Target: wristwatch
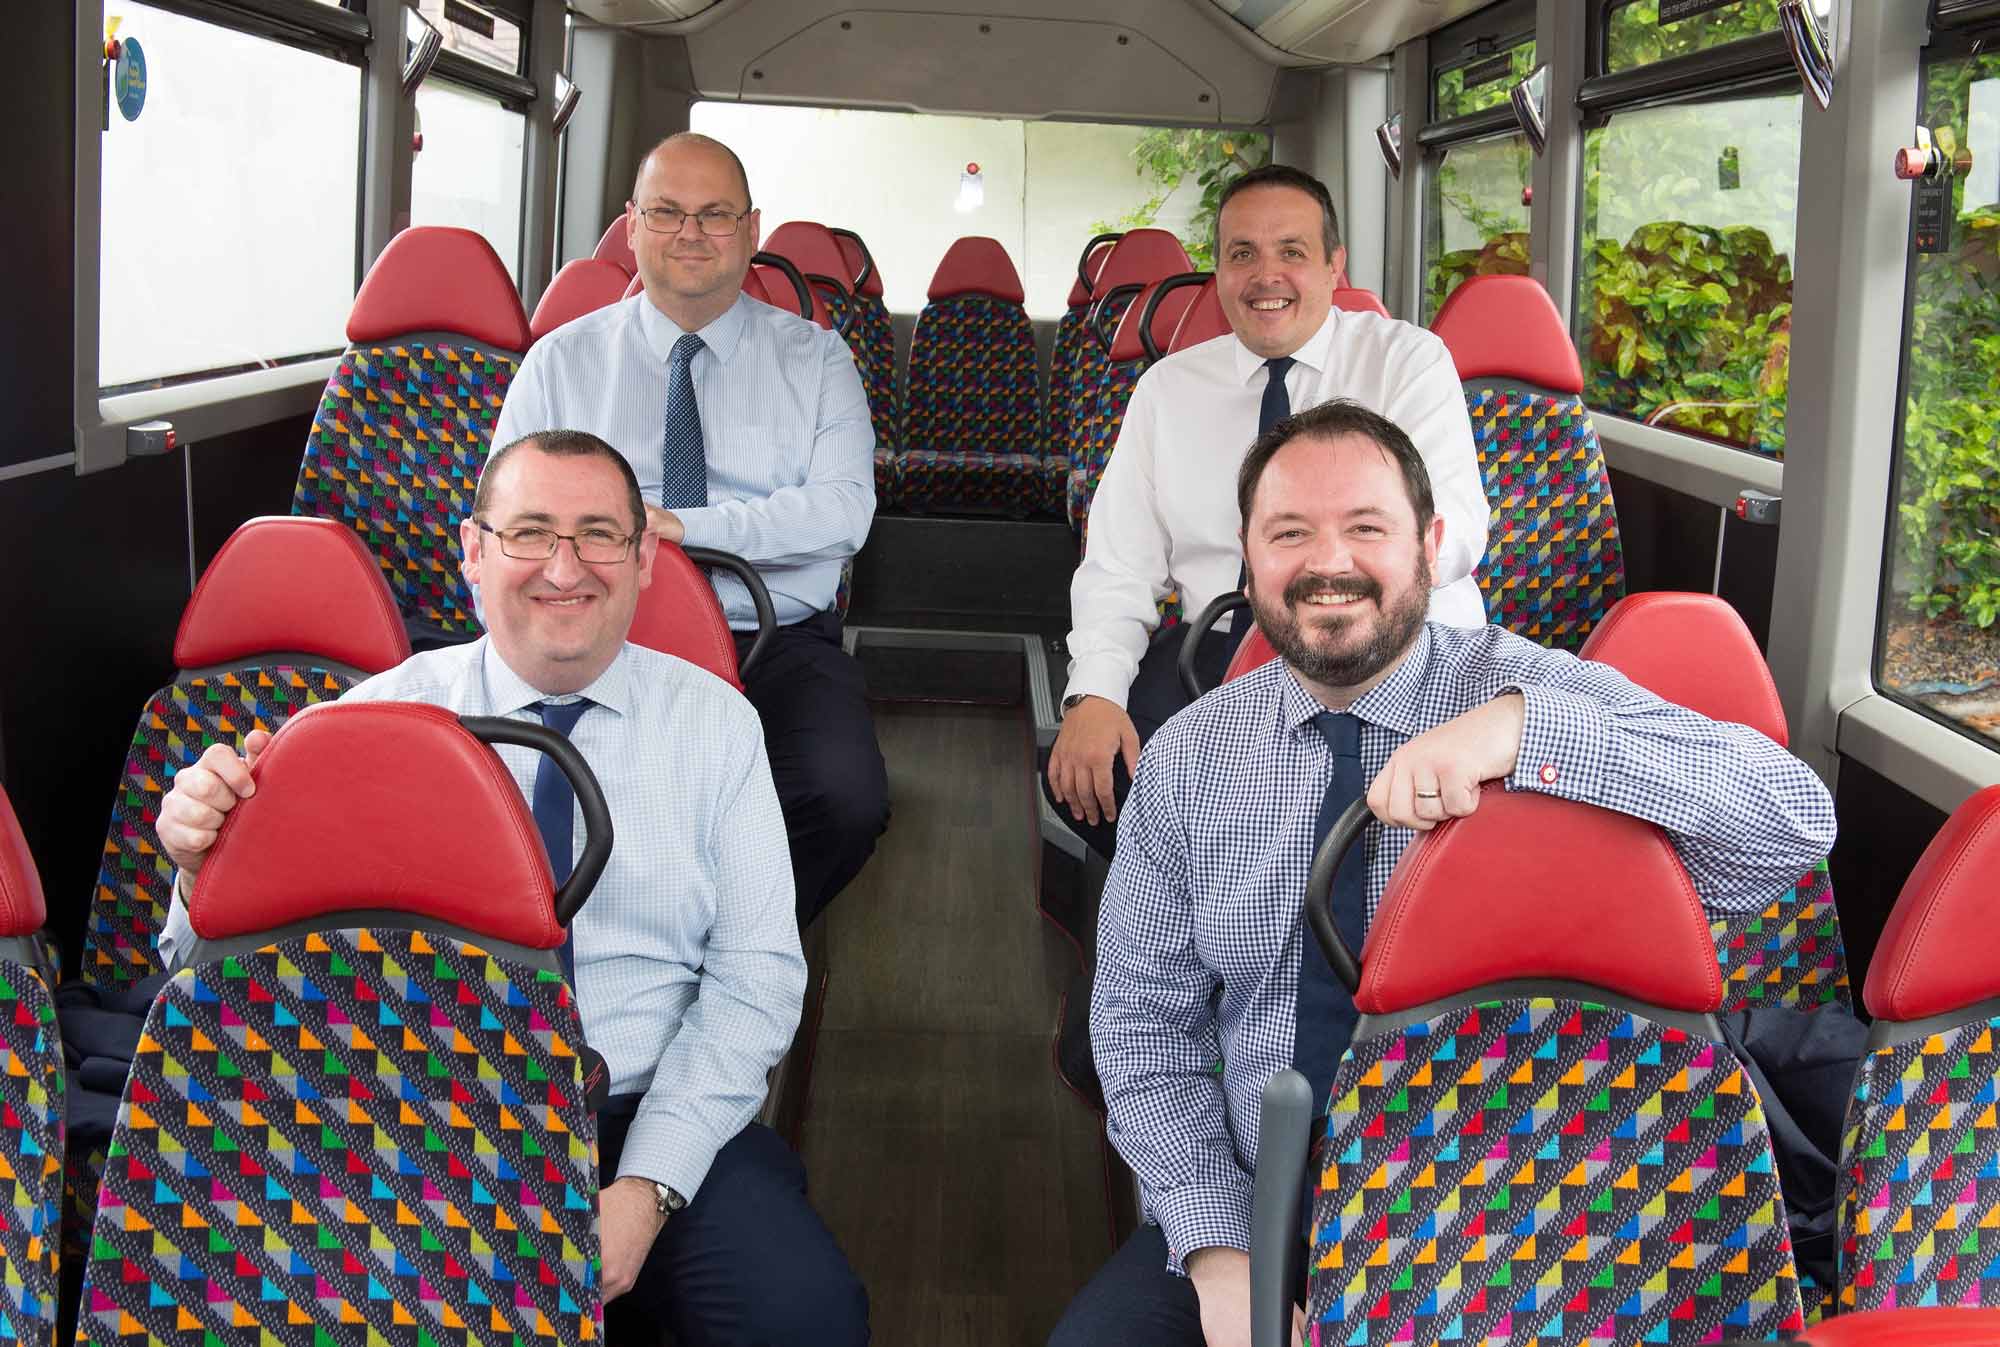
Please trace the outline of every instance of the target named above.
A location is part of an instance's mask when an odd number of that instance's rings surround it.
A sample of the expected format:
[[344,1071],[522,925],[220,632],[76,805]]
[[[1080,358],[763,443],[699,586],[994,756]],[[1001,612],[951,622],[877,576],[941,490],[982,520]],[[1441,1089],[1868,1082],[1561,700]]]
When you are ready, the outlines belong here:
[[686,1200],[677,1191],[665,1184],[654,1182],[652,1186],[656,1197],[656,1212],[663,1222],[669,1217],[686,1207]]
[[1074,693],[1064,697],[1061,704],[1061,711],[1066,714],[1068,710],[1072,709],[1091,694],[1085,693]]

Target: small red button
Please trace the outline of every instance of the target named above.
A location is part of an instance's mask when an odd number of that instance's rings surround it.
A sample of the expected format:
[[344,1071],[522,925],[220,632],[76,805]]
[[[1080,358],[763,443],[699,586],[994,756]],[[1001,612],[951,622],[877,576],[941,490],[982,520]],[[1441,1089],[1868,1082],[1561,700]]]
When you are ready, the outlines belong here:
[[1540,769],[1539,776],[1544,785],[1554,785],[1558,778],[1557,768],[1552,764],[1544,764]]

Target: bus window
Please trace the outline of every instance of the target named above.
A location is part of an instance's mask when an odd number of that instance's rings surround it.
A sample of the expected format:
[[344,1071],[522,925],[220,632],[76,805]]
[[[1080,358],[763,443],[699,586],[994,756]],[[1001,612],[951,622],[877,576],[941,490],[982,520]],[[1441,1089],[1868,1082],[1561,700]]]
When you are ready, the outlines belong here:
[[455,53],[477,63],[511,74],[521,74],[523,50],[521,27],[518,23],[488,6],[461,0],[417,0],[415,9],[441,33],[444,51]]
[[1433,108],[1431,122],[1441,122],[1506,104],[1512,87],[1534,70],[1536,49],[1533,38],[1529,37],[1490,52],[1476,52],[1437,71],[1433,81]]
[[1590,407],[1782,459],[1788,371],[1801,94],[1788,92],[1617,111],[1585,135],[1577,323]]
[[1423,322],[1428,323],[1457,284],[1472,276],[1496,274],[1529,274],[1529,208],[1524,198],[1533,156],[1524,136],[1517,134],[1451,145],[1444,150],[1427,182],[1424,221],[1425,276]]
[[1729,0],[1719,5],[1669,7],[1669,11],[1694,9],[1684,17],[1661,23],[1661,0],[1630,0],[1611,9],[1605,33],[1605,69],[1614,73],[1713,49],[1746,38],[1779,31],[1779,0]]
[[1885,693],[1991,740],[2000,739],[2000,448],[2000,190],[2000,55],[1968,56],[1962,48],[1926,63],[1923,124],[1948,134],[1971,155],[1970,170],[1954,181],[1954,218],[1942,252],[1919,255],[1913,260],[1902,423],[1895,472],[1877,652],[1877,683]]
[[354,64],[143,4],[117,2],[106,6],[106,19],[143,46],[150,87],[137,117],[129,121],[113,106],[102,143],[98,383],[107,395],[339,352],[356,281],[361,70]]
[[693,105],[690,127],[730,145],[745,162],[766,236],[782,222],[808,220],[854,230],[865,239],[880,268],[888,308],[909,314],[923,310],[932,273],[954,240],[980,234],[1000,240],[1022,276],[1030,316],[1051,319],[1063,313],[1082,245],[1093,233],[1150,223],[1177,233],[1193,253],[1207,246],[1210,221],[1202,203],[1212,179],[1265,162],[1267,138],[1259,133],[1185,132],[1114,125],[1010,120],[703,101]]
[[414,158],[411,189],[411,223],[456,226],[482,233],[504,262],[518,284],[526,118],[490,97],[432,77],[417,91],[416,108],[423,148]]

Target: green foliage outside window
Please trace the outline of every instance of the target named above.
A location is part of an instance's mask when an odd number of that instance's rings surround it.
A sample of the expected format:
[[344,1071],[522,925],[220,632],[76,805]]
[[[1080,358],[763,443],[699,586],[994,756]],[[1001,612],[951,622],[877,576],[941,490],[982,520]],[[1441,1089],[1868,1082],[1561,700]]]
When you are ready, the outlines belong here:
[[1747,37],[1778,31],[1778,0],[1743,0],[1662,26],[1659,21],[1659,0],[1638,0],[1610,12],[1607,35],[1608,71],[1616,72],[1719,47]]
[[1155,188],[1149,198],[1117,220],[1093,222],[1092,234],[1154,226],[1165,201],[1192,176],[1202,193],[1196,212],[1180,239],[1196,269],[1209,271],[1214,265],[1213,225],[1217,203],[1227,183],[1242,173],[1270,162],[1270,138],[1262,133],[1183,129],[1156,129],[1143,136],[1132,149],[1136,175],[1149,179]]
[[1430,201],[1426,213],[1424,239],[1426,270],[1423,317],[1428,323],[1453,289],[1472,276],[1500,274],[1526,275],[1529,271],[1529,211],[1522,194],[1529,181],[1532,153],[1524,137],[1517,135],[1450,146],[1443,154],[1429,182]]
[[[1467,65],[1458,65],[1439,74],[1436,80],[1433,120],[1443,121],[1507,103],[1512,87],[1534,70],[1536,47],[1534,41],[1530,40],[1508,50],[1509,72],[1507,77],[1476,86],[1468,91],[1463,87]],[[1479,57],[1467,64],[1479,64],[1490,58]]]

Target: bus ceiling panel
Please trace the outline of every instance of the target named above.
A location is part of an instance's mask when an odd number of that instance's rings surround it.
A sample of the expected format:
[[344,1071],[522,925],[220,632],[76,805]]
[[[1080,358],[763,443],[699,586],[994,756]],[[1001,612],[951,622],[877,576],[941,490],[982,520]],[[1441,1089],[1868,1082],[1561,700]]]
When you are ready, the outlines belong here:
[[1218,8],[1251,29],[1266,42],[1283,51],[1317,60],[1353,64],[1387,57],[1402,43],[1428,34],[1487,7],[1491,0],[1239,0],[1211,0]]
[[636,24],[675,23],[696,17],[719,6],[725,0],[570,0],[570,6],[577,13],[606,24],[617,26]]
[[1115,0],[1032,0],[1002,18],[974,0],[955,0],[923,10],[841,9],[835,0],[758,0],[754,6],[732,7],[712,23],[691,25],[685,36],[696,87],[706,97],[1025,118],[1061,117],[1219,125],[1257,125],[1269,116],[1280,69],[1241,44],[1217,41],[1216,25],[1195,7]]

